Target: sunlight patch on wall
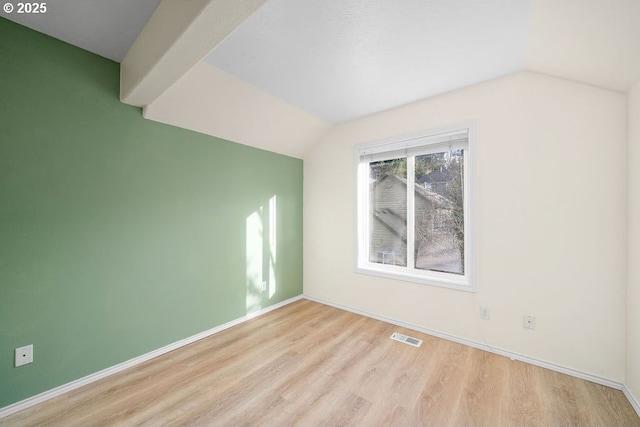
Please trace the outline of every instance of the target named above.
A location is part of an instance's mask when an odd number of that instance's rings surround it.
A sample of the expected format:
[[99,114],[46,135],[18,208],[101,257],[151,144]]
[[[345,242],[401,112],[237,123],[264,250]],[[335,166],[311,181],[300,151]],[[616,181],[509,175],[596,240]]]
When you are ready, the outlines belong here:
[[277,238],[277,199],[275,195],[269,200],[269,280],[268,284],[269,292],[269,300],[273,297],[277,289],[276,272]]
[[276,295],[277,289],[277,196],[274,195],[264,204],[246,218],[246,314],[254,312],[264,307],[263,294],[268,291],[268,299],[271,300]]
[[261,299],[261,295],[263,264],[263,231],[261,215],[262,217],[263,207],[261,207],[251,214],[246,220],[246,314],[262,309]]

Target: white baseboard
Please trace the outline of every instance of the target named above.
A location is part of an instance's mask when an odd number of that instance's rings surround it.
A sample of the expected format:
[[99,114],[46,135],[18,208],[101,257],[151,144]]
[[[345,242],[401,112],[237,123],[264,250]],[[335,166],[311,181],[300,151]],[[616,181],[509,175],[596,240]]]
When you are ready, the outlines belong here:
[[628,389],[626,385],[623,385],[622,391],[629,401],[632,406],[639,416],[640,416],[640,400],[636,398],[636,396]]
[[316,302],[385,322],[427,334],[493,353],[558,372],[606,386],[619,390],[624,390],[623,384],[618,382],[569,368],[557,365],[526,356],[506,350],[490,346],[444,333],[417,326],[391,318],[374,314],[369,312],[345,306],[315,297],[304,295],[304,298]]
[[299,295],[229,322],[173,343],[113,366],[52,389],[15,403],[0,409],[0,419],[65,393],[137,365],[164,354],[202,339],[242,323],[299,300],[304,296]]

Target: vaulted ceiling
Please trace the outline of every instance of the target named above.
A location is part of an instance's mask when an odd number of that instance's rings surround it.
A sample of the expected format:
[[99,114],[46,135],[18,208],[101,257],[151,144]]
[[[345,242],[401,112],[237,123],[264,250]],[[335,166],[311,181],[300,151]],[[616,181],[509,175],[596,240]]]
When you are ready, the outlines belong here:
[[1,12],[2,16],[121,63],[121,100],[143,108],[144,117],[296,157],[303,157],[311,145],[336,124],[522,70],[537,72],[624,93],[640,78],[640,0],[201,0],[54,0],[48,4],[47,14],[31,15]]

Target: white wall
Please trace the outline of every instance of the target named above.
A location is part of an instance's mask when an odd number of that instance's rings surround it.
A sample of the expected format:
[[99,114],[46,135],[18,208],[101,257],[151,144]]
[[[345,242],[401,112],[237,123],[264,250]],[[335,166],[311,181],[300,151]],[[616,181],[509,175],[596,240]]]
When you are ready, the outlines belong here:
[[632,89],[629,95],[629,139],[628,154],[629,182],[628,193],[629,201],[628,208],[629,230],[628,253],[627,319],[627,328],[626,379],[625,384],[640,403],[640,268],[640,80]]
[[[511,351],[622,383],[625,373],[625,323],[627,154],[626,99],[624,95],[538,74],[522,72],[337,126],[305,157],[304,218],[305,223],[304,292],[308,295]],[[354,274],[353,229],[354,196],[353,145],[358,143],[456,123],[474,119],[477,125],[476,160],[475,166],[478,292],[471,293]],[[537,315],[536,331],[522,329],[522,313]],[[491,321],[478,319],[479,304],[491,306]]]
[[333,125],[252,85],[205,62],[199,62],[152,103],[144,108],[145,118],[197,131],[243,144],[298,158],[302,158],[312,144],[328,132]]

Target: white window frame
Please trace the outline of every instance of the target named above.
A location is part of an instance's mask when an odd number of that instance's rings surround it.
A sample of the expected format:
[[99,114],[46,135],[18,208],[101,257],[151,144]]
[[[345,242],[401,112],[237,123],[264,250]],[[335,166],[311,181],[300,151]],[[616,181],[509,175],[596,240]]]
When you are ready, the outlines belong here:
[[[473,175],[475,136],[475,125],[472,121],[461,124],[423,131],[417,133],[359,144],[354,147],[355,183],[355,269],[358,273],[472,292],[476,292],[473,213],[474,209]],[[404,156],[408,157],[442,151],[462,144],[465,152],[463,168],[464,174],[464,238],[465,262],[464,275],[416,269],[414,267],[414,239],[407,238],[407,267],[369,262],[369,251],[369,166],[370,162]],[[407,185],[407,211],[413,212],[415,192],[414,185]],[[407,234],[414,235],[414,215],[407,214]],[[414,184],[413,162],[407,162],[407,178],[409,184]],[[460,142],[466,133],[466,143]]]

